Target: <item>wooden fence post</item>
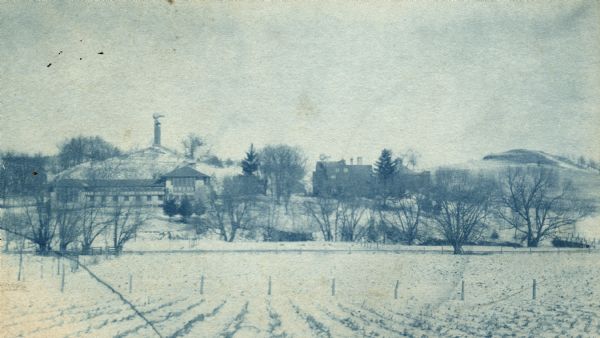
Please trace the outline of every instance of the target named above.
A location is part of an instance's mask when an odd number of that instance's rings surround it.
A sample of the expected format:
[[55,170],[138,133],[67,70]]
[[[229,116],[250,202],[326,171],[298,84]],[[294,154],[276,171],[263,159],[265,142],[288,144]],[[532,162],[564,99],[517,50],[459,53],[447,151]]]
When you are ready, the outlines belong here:
[[332,279],[331,294],[333,296],[335,296],[336,288],[335,282],[335,278]]
[[203,295],[204,293],[204,275],[201,275],[200,284],[200,294]]
[[129,274],[129,292],[131,295],[132,291],[132,274]]
[[23,266],[23,250],[21,247],[20,251],[19,260],[19,267],[18,272],[17,281],[21,281],[22,270]]
[[465,297],[465,289],[464,285],[465,287],[464,279],[461,283],[461,301],[464,301]]
[[268,295],[270,296],[272,293],[272,280],[271,276],[269,276],[268,285]]
[[65,271],[64,262],[62,268],[61,286],[61,293],[64,292],[65,276]]
[[397,280],[395,285],[394,294],[394,299],[398,299],[398,292],[399,284],[399,280]]
[[533,279],[532,292],[532,299],[535,300],[536,300],[536,279]]

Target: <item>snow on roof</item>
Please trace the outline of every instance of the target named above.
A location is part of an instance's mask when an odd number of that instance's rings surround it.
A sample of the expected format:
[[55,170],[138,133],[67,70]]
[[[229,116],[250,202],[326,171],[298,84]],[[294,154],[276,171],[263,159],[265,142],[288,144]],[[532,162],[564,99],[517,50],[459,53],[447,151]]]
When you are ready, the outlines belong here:
[[209,176],[189,166],[185,166],[176,169],[168,173],[163,175],[165,177],[183,177],[204,178],[209,177]]

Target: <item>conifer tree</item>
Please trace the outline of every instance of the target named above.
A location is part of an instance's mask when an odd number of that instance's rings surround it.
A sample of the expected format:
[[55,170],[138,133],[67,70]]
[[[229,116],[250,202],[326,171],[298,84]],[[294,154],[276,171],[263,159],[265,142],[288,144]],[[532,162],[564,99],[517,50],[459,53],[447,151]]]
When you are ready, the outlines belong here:
[[397,161],[392,160],[392,151],[387,149],[383,149],[379,158],[375,164],[375,172],[379,181],[382,183],[388,183],[394,176],[396,172],[397,166]]
[[182,216],[184,224],[185,223],[186,223],[188,219],[192,214],[193,212],[193,208],[191,203],[188,197],[184,196],[182,199],[178,209],[178,213]]
[[253,176],[257,171],[259,167],[259,158],[258,154],[254,149],[253,144],[251,144],[251,146],[248,152],[246,152],[246,156],[245,158],[242,162],[242,168],[244,176]]
[[178,210],[178,207],[174,198],[170,198],[166,199],[163,205],[163,210],[166,215],[170,218],[176,215]]

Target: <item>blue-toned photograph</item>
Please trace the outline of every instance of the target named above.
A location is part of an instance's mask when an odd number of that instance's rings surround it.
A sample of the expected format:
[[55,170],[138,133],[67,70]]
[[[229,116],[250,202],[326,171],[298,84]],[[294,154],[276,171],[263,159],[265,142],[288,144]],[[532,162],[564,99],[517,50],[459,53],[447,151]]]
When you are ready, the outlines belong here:
[[0,337],[50,338],[101,337],[275,337],[600,337],[600,2],[595,0],[519,1],[238,1],[230,0],[66,1],[0,0]]

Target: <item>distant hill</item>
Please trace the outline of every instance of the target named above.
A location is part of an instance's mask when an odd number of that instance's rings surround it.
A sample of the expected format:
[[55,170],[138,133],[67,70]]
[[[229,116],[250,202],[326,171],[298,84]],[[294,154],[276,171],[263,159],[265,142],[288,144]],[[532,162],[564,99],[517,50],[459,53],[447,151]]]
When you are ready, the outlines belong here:
[[565,157],[549,154],[545,152],[522,149],[514,149],[502,153],[486,155],[483,159],[485,161],[498,161],[510,164],[538,164],[563,168],[587,170],[588,169],[579,165],[573,161]]
[[465,169],[490,175],[500,175],[507,167],[524,166],[533,166],[540,165],[557,170],[558,173],[562,179],[570,180],[578,190],[580,196],[593,202],[597,207],[597,212],[589,217],[579,222],[576,226],[576,232],[589,238],[600,238],[600,174],[595,170],[582,167],[567,158],[540,151],[521,149],[513,149],[505,152],[487,155],[480,159],[450,166],[450,168]]

